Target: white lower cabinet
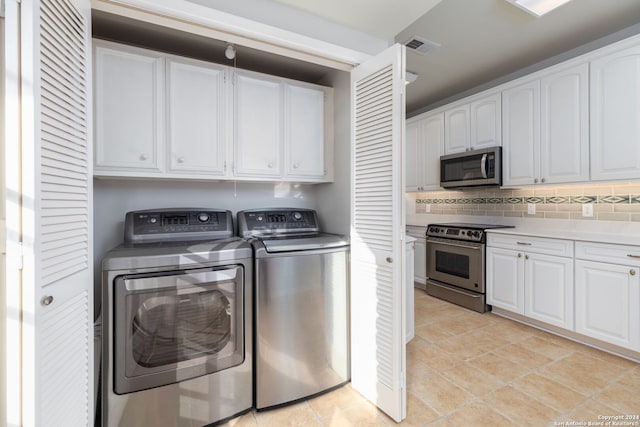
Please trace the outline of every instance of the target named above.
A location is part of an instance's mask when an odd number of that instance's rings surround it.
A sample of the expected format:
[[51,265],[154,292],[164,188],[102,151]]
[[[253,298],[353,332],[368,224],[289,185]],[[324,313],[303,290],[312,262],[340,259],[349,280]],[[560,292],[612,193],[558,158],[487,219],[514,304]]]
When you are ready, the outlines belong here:
[[413,281],[425,286],[427,277],[426,276],[426,228],[424,227],[409,226],[406,233],[417,240],[414,243],[414,276]]
[[640,351],[640,246],[532,237],[499,233],[488,233],[486,257],[487,302],[497,308],[514,313],[628,350]]
[[556,326],[573,330],[573,242],[564,240],[533,238],[501,235],[495,238],[489,237],[487,251],[487,268],[486,272],[487,286],[487,303],[496,307]]
[[576,332],[616,345],[633,350],[640,351],[640,247],[584,242],[576,242],[576,262],[575,266],[576,276]]
[[524,312],[525,316],[553,325],[572,330],[574,321],[573,310],[574,293],[573,278],[573,259],[532,253],[525,253],[525,308]]
[[521,252],[499,248],[488,247],[486,250],[486,257],[487,303],[496,307],[520,314],[524,314],[524,260]]

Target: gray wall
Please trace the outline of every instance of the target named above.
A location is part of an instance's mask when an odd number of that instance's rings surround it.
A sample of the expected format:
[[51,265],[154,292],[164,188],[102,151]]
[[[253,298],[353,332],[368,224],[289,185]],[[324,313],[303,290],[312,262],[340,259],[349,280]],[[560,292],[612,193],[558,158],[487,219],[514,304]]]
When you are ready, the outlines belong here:
[[100,276],[100,260],[107,251],[122,242],[124,217],[126,212],[135,210],[180,207],[202,207],[228,209],[234,213],[244,209],[271,207],[293,207],[316,208],[316,186],[284,183],[259,184],[255,183],[172,181],[156,180],[116,180],[94,179],[94,234],[95,278]]
[[351,141],[350,82],[350,72],[334,71],[321,83],[334,87],[334,183],[319,185],[317,189],[317,210],[323,229],[330,232],[348,235],[350,231],[350,198],[351,188],[350,147]]

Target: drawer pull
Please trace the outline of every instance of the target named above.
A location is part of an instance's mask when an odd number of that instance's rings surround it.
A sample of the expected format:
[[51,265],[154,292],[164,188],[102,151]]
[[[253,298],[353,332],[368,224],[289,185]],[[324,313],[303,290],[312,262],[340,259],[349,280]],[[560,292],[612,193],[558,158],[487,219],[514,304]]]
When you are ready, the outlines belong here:
[[522,257],[522,254],[520,253],[518,253],[517,257],[520,258]]
[[630,275],[633,276],[636,274],[636,271],[632,269],[631,271],[630,269]]
[[526,242],[517,242],[518,245],[530,246],[533,244]]
[[529,256],[527,255],[525,255],[525,259],[528,260],[529,258]]
[[640,259],[640,255],[628,254],[627,253],[627,257],[633,258]]

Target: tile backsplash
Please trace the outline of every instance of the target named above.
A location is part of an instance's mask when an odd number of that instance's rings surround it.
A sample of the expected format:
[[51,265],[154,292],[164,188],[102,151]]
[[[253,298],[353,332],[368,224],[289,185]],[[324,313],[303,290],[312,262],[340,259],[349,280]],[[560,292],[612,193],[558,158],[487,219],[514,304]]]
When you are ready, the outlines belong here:
[[[428,215],[467,215],[530,218],[573,219],[573,220],[640,221],[640,182],[631,183],[615,183],[573,186],[544,186],[515,189],[487,189],[456,191],[440,191],[416,193],[407,193],[407,197],[415,199],[415,214]],[[593,216],[583,216],[583,208],[585,204],[592,204]],[[528,214],[528,204],[535,204],[535,214]]]

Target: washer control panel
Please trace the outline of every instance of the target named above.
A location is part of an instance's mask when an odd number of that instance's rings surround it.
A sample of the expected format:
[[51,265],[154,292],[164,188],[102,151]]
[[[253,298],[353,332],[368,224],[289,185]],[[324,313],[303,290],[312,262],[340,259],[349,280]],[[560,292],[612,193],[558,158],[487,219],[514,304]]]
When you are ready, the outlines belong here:
[[233,226],[231,212],[226,210],[182,208],[178,209],[164,209],[127,212],[125,219],[125,242],[177,241],[188,240],[200,240],[224,238],[233,236]]
[[313,232],[318,233],[319,229],[316,211],[308,209],[284,208],[282,209],[248,210],[238,212],[237,217],[239,232],[240,236],[245,237],[293,233]]

